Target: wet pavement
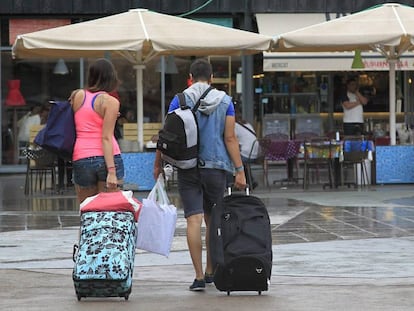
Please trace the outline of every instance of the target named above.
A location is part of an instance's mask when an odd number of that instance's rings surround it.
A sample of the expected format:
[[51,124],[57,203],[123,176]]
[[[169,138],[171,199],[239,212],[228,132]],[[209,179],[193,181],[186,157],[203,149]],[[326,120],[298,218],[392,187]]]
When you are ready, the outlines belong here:
[[[322,192],[316,185],[312,191],[302,191],[298,186],[283,190],[276,187],[260,189],[252,193],[263,200],[268,209],[272,225],[273,245],[278,244],[373,238],[402,237],[414,235],[414,193],[411,197],[411,190],[414,186],[406,185],[400,186],[380,186],[357,190],[329,191]],[[24,175],[19,175],[0,176],[1,195],[0,218],[0,232],[25,230],[66,228],[79,225],[79,210],[73,187],[66,189],[59,193],[55,193],[50,190],[27,196],[23,195]],[[371,206],[367,206],[368,202],[360,201],[360,206],[346,206],[347,204],[356,205],[360,196],[371,197]],[[172,189],[170,195],[173,201],[179,206],[176,190]],[[178,226],[176,233],[177,237],[186,233],[184,227]],[[409,196],[405,197],[388,197],[388,194],[397,192]],[[148,192],[135,192],[135,196],[140,199],[145,198]],[[182,213],[179,209],[181,220],[178,224],[183,224]],[[382,202],[376,202],[375,197],[381,198]],[[334,199],[338,202],[330,202]],[[344,198],[341,203],[340,197]]]
[[[414,304],[414,211],[414,185],[381,185],[355,189],[322,190],[321,186],[315,186],[305,192],[299,186],[260,188],[252,193],[262,199],[268,208],[272,226],[274,261],[270,291],[259,297],[254,293],[235,293],[228,297],[211,287],[207,291],[207,295],[195,295],[186,289],[193,276],[185,239],[185,223],[182,212],[178,209],[178,222],[170,258],[138,251],[135,264],[133,292],[128,303],[118,299],[87,299],[80,304],[76,301],[70,276],[73,263],[71,259],[72,245],[77,242],[79,218],[78,207],[72,187],[58,194],[49,191],[25,197],[23,193],[24,175],[0,175],[0,310],[114,310],[120,306],[124,310],[190,310],[197,306],[197,310],[250,310],[254,308],[269,310],[410,310]],[[174,189],[169,193],[178,207],[179,202]],[[146,197],[147,192],[135,192],[138,198]]]

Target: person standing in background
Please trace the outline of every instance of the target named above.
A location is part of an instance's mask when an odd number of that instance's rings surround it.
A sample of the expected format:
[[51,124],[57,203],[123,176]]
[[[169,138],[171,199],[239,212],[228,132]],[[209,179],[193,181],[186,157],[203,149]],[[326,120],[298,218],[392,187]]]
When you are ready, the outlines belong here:
[[123,138],[123,125],[126,123],[132,123],[136,122],[135,119],[135,113],[132,109],[128,108],[123,108],[122,110],[121,108],[119,119],[118,117],[115,129],[115,136],[118,140]]
[[[258,156],[259,146],[256,133],[252,125],[246,120],[242,119],[242,111],[240,105],[236,105],[236,112],[235,121],[236,119],[235,128],[235,133],[237,138],[239,142],[240,152],[241,158],[244,165],[246,178],[247,176],[251,176],[251,185],[249,185],[253,190],[259,185],[254,180],[250,170],[248,170],[249,166],[248,163],[254,163]],[[231,175],[231,184],[233,181],[233,175]]]
[[124,166],[119,146],[114,136],[114,130],[116,121],[118,117],[120,105],[119,100],[108,94],[116,89],[119,83],[115,69],[113,65],[109,60],[102,58],[92,63],[88,69],[87,88],[73,91],[70,98],[74,112],[74,116],[76,129],[76,140],[73,153],[73,179],[78,199],[80,203],[86,198],[105,191],[117,191],[117,186],[122,183],[124,172]]
[[46,105],[42,105],[42,107],[39,116],[40,114],[41,124],[46,124],[47,122],[48,117],[50,109],[50,108],[49,104],[44,104]]
[[41,119],[40,114],[41,110],[41,106],[34,106],[30,111],[17,122],[18,130],[18,136],[19,146],[20,148],[28,146],[30,138],[30,128],[35,125],[40,125],[41,123]]
[[343,108],[343,127],[344,135],[361,135],[364,130],[363,107],[368,103],[368,99],[361,94],[358,89],[358,84],[355,78],[347,79],[347,91],[341,99],[341,103]]

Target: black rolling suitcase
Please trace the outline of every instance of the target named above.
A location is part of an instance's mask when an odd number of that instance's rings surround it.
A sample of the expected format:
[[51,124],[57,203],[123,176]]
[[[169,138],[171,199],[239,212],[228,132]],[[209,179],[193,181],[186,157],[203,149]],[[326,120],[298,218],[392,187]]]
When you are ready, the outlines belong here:
[[223,202],[221,206],[215,205],[212,211],[210,229],[210,252],[212,261],[215,268],[214,283],[217,289],[221,291],[226,291],[229,296],[231,291],[257,291],[260,295],[262,291],[267,291],[271,276],[272,262],[272,242],[269,216],[265,205],[259,198],[249,195],[247,189],[246,194],[242,193],[237,193],[231,194],[231,190],[229,190],[229,195],[223,198]]

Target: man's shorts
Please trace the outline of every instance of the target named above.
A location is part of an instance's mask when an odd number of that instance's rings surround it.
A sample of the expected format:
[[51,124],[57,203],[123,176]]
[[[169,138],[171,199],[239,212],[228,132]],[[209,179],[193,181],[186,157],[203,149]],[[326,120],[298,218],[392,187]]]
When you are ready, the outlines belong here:
[[206,213],[205,214],[210,215],[212,207],[216,204],[221,204],[223,198],[226,185],[226,171],[214,169],[204,169],[195,168],[193,169],[185,169],[187,170],[178,169],[177,173],[178,181],[178,189],[183,206],[185,219],[186,218],[193,215]]
[[[84,158],[73,162],[73,179],[75,184],[82,188],[95,187],[98,183],[99,180],[105,182],[107,178],[107,170],[104,158],[103,156],[95,156],[93,157]],[[116,169],[116,175],[118,180],[122,180],[124,176],[124,168],[123,161],[121,155],[114,155],[114,161]]]

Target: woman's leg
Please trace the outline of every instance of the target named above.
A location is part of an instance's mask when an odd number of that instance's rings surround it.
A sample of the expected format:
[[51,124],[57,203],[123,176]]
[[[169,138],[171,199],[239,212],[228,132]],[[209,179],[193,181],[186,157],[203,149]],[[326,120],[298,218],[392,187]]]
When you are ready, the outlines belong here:
[[98,194],[98,187],[96,186],[84,188],[79,186],[80,185],[75,185],[75,187],[79,203],[82,203],[87,197],[92,196]]

